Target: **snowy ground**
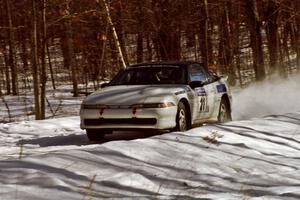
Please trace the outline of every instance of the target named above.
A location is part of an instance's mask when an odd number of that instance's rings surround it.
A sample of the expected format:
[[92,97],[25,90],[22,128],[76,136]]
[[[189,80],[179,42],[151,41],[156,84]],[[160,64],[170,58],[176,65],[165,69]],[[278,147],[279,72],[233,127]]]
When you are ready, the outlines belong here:
[[[74,98],[71,93],[72,89],[71,85],[60,85],[58,89],[54,90],[48,88],[46,99],[46,117],[48,118],[72,116],[78,115],[81,101],[83,100],[84,96]],[[13,121],[32,120],[34,119],[34,102],[33,91],[27,92],[29,93],[24,93],[24,92],[17,96],[2,96],[0,99],[0,123],[5,123]]]
[[115,133],[96,144],[91,144],[79,128],[79,117],[72,117],[48,120],[40,122],[35,121],[4,124],[0,124],[0,199],[102,199],[108,197],[115,199],[119,198],[154,199],[233,199],[300,199],[300,111],[290,114],[267,117],[263,119],[257,119],[233,122],[221,125],[214,125],[197,128],[184,133],[177,132],[158,135],[145,139],[126,140],[116,141],[123,133]]

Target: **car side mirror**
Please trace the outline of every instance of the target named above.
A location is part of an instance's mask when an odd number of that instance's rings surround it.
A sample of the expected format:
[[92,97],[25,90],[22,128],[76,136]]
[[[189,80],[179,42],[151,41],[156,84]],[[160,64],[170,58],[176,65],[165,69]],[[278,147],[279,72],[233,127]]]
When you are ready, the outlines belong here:
[[108,84],[110,83],[104,83],[100,85],[100,88],[104,88],[110,85]]
[[203,87],[204,86],[204,82],[202,81],[193,81],[189,83],[189,86],[193,89],[199,87]]

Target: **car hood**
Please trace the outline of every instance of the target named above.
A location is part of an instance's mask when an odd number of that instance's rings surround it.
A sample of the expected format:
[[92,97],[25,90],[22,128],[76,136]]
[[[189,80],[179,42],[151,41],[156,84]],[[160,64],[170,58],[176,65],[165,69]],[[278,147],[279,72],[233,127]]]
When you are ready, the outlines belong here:
[[150,85],[136,85],[134,86],[110,86],[102,89],[93,93],[84,100],[83,104],[93,104],[116,105],[131,105],[141,103],[156,102],[158,103],[169,96],[170,97],[174,96],[187,90],[187,85],[156,85],[158,86],[153,85],[149,86]]

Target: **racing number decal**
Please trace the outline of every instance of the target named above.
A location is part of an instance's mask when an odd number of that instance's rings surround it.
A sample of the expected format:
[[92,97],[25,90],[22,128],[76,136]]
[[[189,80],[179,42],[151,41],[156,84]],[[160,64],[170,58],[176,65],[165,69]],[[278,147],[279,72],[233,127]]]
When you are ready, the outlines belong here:
[[201,96],[200,101],[200,112],[206,112],[207,108],[207,96]]
[[207,94],[204,88],[202,87],[198,88],[195,88],[195,92],[196,92],[199,98],[200,102],[199,101],[200,105],[200,110],[198,111],[203,112],[209,112],[209,107],[207,101]]

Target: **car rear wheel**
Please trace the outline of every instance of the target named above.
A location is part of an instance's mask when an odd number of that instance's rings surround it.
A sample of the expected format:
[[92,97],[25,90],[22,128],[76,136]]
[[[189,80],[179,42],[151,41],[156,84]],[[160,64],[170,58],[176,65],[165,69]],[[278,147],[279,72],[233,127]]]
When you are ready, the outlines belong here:
[[222,98],[220,105],[218,117],[218,122],[220,123],[224,123],[229,121],[233,121],[232,120],[230,109],[229,102],[227,100],[223,99]]
[[86,129],[86,133],[89,140],[91,141],[95,141],[104,139],[105,134],[109,134],[113,132],[108,130],[102,129]]
[[189,121],[188,123],[188,117],[185,105],[181,102],[179,102],[178,107],[178,109],[176,119],[176,126],[175,131],[180,131],[182,132],[187,131],[189,126],[188,125]]

